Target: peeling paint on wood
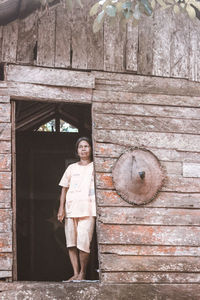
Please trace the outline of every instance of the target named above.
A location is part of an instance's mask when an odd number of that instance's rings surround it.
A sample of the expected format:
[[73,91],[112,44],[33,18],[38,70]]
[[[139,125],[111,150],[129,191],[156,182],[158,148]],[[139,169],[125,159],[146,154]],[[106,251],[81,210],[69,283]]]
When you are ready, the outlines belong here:
[[10,209],[0,209],[0,232],[11,232],[12,230],[12,210]]
[[98,209],[99,219],[101,223],[108,224],[127,224],[125,225],[131,224],[140,225],[138,224],[149,225],[193,225],[200,226],[200,210],[194,209],[162,208],[149,208],[141,207],[143,208],[135,207],[103,207]]
[[165,256],[160,257],[158,256],[154,257],[148,256],[150,257],[140,256],[122,256],[111,254],[101,254],[101,264],[102,270],[109,271],[139,271],[154,272],[158,271],[163,272],[200,272],[200,264],[199,257],[190,257],[189,259],[186,257],[163,257]]
[[[1,141],[0,139],[0,153],[11,153],[11,142],[9,141]],[[6,136],[5,131],[2,136],[3,139],[5,137],[7,140]],[[2,129],[0,125],[0,133],[4,131],[3,128]],[[9,130],[8,133],[9,134],[10,134]]]
[[[198,193],[186,193],[160,192],[154,200],[150,203],[145,205],[145,207],[153,207],[180,208],[200,208],[200,194]],[[133,205],[129,204],[125,201],[113,190],[103,190],[97,189],[96,192],[97,196],[98,206],[104,206],[125,207],[129,206],[133,207]]]
[[129,147],[154,148],[159,148],[172,149],[182,151],[189,151],[198,152],[199,150],[200,141],[198,135],[183,134],[169,133],[147,132],[143,132],[119,130],[96,130],[95,133],[95,142],[106,142],[120,145]]
[[141,245],[164,245],[168,246],[172,245],[177,246],[199,246],[200,240],[200,228],[197,226],[154,226],[130,225],[111,225],[99,223],[99,243],[104,244],[123,244],[130,245],[128,244]]
[[0,253],[7,252],[5,253],[9,252],[12,252],[12,236],[11,232],[0,232]]
[[0,172],[0,189],[10,189],[11,187],[11,172]]
[[199,257],[200,255],[200,247],[178,246],[156,246],[150,245],[152,246],[144,245],[107,245],[103,244],[105,245],[100,245],[99,248],[100,253],[107,254],[105,253],[111,254],[124,255],[155,256],[194,256]]
[[[11,140],[11,124],[9,123],[0,123],[0,141],[2,140],[6,141],[4,140]],[[4,146],[8,147],[9,144],[3,143],[0,142],[0,150],[2,145],[3,148]],[[1,149],[0,151],[1,153]]]
[[11,191],[9,190],[0,190],[0,208],[11,208]]
[[5,271],[10,270],[11,272],[12,268],[12,254],[10,253],[0,253],[0,270],[4,270]]

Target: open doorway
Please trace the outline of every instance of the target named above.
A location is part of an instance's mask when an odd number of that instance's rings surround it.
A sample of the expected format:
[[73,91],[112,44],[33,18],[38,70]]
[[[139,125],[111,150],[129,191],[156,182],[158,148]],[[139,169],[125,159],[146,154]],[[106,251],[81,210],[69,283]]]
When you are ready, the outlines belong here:
[[[17,280],[58,281],[65,280],[70,277],[73,273],[65,243],[64,228],[57,220],[57,211],[59,203],[60,189],[58,184],[66,167],[71,163],[76,161],[74,150],[76,140],[81,136],[91,136],[92,131],[91,124],[91,106],[87,104],[65,104],[61,103],[57,104],[25,101],[16,101],[16,196],[17,266]],[[90,259],[87,272],[87,279],[94,280],[98,279],[98,261],[96,235],[96,230],[92,242]]]

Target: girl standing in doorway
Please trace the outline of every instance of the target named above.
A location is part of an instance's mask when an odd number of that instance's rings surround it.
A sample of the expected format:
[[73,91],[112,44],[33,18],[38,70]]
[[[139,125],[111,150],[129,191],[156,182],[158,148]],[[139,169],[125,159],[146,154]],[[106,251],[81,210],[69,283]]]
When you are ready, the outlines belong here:
[[94,173],[92,157],[92,142],[86,137],[80,137],[76,143],[76,153],[79,157],[79,161],[70,165],[69,166],[64,173],[59,184],[62,188],[60,199],[60,204],[57,217],[61,223],[65,217],[65,233],[67,246],[71,263],[73,268],[74,274],[68,281],[77,280],[84,280],[86,276],[86,270],[90,252],[90,245],[92,238],[95,224],[96,210],[96,206],[94,186]]

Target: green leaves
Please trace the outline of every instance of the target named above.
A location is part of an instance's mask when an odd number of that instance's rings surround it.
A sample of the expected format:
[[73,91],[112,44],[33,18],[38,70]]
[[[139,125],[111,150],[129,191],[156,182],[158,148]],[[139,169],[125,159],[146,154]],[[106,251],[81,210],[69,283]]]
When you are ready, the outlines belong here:
[[[138,20],[144,15],[151,16],[154,10],[159,8],[164,9],[171,9],[175,14],[180,13],[187,13],[188,16],[193,19],[198,15],[200,15],[200,0],[96,0],[96,2],[91,8],[89,13],[91,17],[96,15],[93,25],[93,31],[98,32],[101,28],[106,17],[114,21],[116,20],[120,22],[120,24],[126,24],[130,19],[134,27],[138,24]],[[76,2],[83,10],[86,1],[80,0],[59,0],[66,4],[69,9],[72,9]],[[54,0],[39,0],[42,6],[45,8]]]

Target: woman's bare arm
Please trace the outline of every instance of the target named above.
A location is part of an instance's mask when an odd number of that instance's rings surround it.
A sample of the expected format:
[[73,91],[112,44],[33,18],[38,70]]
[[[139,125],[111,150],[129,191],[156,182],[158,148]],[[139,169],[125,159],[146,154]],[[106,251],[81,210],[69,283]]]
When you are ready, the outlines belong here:
[[64,187],[62,187],[60,198],[60,204],[57,216],[58,221],[62,222],[65,216],[65,208],[66,194],[68,190],[68,188]]

